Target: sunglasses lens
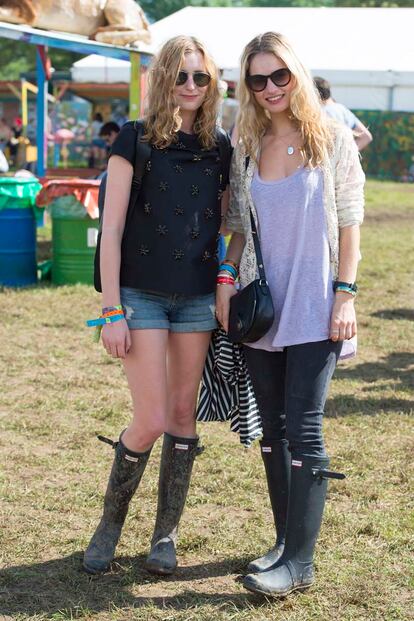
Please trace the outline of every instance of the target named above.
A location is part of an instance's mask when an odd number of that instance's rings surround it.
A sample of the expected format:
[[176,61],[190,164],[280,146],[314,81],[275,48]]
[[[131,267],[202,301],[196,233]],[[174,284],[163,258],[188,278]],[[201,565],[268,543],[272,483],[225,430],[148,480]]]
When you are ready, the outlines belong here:
[[[193,77],[194,83],[199,87],[205,87],[210,83],[211,77],[209,74],[202,72],[194,72]],[[182,86],[187,82],[189,74],[185,71],[180,71],[176,80],[176,86]]]
[[291,73],[289,69],[285,68],[276,71],[271,74],[270,77],[272,81],[276,86],[281,86],[279,87],[285,86],[290,82],[291,78]]
[[246,81],[248,86],[251,90],[255,92],[259,92],[264,90],[267,84],[267,77],[262,75],[256,74],[258,75],[249,75],[246,77]]
[[178,74],[176,81],[176,85],[179,86],[184,85],[186,82],[188,78],[188,76],[187,72],[183,71],[180,71]]
[[202,72],[195,72],[193,75],[193,79],[195,84],[199,87],[204,87],[208,85],[210,83],[211,77],[209,74]]

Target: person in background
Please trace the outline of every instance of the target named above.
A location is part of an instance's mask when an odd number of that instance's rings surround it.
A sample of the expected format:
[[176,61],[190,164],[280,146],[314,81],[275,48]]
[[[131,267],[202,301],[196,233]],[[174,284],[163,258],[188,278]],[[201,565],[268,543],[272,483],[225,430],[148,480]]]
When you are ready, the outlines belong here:
[[108,151],[111,148],[117,137],[121,129],[117,122],[112,121],[103,124],[101,128],[99,133],[99,137],[103,140]]
[[103,119],[102,114],[98,112],[94,114],[92,123],[91,124],[91,152],[89,160],[89,167],[94,168],[92,167],[99,166],[105,160],[106,154],[106,146],[104,140],[100,136],[100,131],[103,125]]
[[[351,130],[333,121],[323,113],[311,76],[283,34],[268,32],[254,38],[243,51],[239,87],[240,110],[237,124],[239,139],[233,156],[230,177],[231,197],[224,224],[232,234],[224,264],[219,273],[216,297],[216,315],[224,329],[228,330],[230,298],[237,293],[234,282],[239,265],[240,287],[244,287],[257,278],[257,264],[252,235],[250,212],[256,221],[266,275],[275,311],[274,323],[264,337],[243,347],[263,426],[261,448],[276,529],[276,544],[263,556],[250,563],[243,585],[253,592],[282,598],[295,589],[307,589],[314,581],[313,557],[324,510],[328,478],[344,476],[328,470],[329,461],[322,434],[323,413],[329,385],[343,347],[356,333],[354,298],[357,288],[355,283],[359,254],[359,226],[362,221],[364,176]],[[226,261],[234,267],[227,270]]]
[[121,128],[115,121],[110,121],[102,125],[100,132],[100,137],[105,141],[107,155],[106,156],[105,167],[96,178],[101,180],[101,185],[100,185],[98,201],[100,213],[102,213],[104,205],[104,199],[106,190],[107,176],[107,170],[106,170],[111,148],[119,134]]
[[1,118],[0,121],[0,151],[4,151],[5,148],[9,142],[12,135],[12,131],[7,122],[5,118]]
[[214,310],[216,277],[218,269],[217,246],[223,206],[227,193],[231,147],[229,137],[217,124],[219,98],[218,69],[201,42],[193,37],[178,36],[166,42],[149,69],[148,107],[144,120],[144,135],[151,152],[141,184],[137,202],[126,223],[135,158],[137,134],[134,122],[125,123],[112,145],[108,168],[108,177],[102,226],[100,265],[102,288],[102,318],[110,320],[102,328],[102,342],[110,357],[122,359],[132,398],[132,420],[114,444],[115,455],[105,497],[102,518],[84,554],[83,568],[92,575],[106,571],[112,562],[131,499],[139,486],[155,440],[163,436],[158,492],[158,507],[151,547],[146,563],[147,571],[162,575],[171,574],[177,566],[176,547],[178,526],[185,504],[195,457],[200,451],[195,418],[197,395],[212,332],[217,326]]
[[14,168],[17,165],[19,142],[21,136],[23,132],[22,120],[20,117],[16,117],[13,121],[11,131],[11,135],[8,144],[10,156],[11,164]]
[[373,140],[373,136],[365,125],[344,105],[335,101],[332,97],[330,83],[324,78],[318,76],[314,78],[314,83],[319,93],[323,108],[327,115],[337,121],[346,125],[353,131],[355,141],[360,151],[367,147]]

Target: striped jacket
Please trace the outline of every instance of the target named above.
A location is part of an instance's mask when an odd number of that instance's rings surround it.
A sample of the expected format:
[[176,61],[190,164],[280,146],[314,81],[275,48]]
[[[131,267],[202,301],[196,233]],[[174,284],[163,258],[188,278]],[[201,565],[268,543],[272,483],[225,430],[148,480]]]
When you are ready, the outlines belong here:
[[203,373],[199,401],[196,416],[197,421],[230,421],[230,429],[240,434],[240,443],[249,448],[254,440],[262,437],[262,430],[261,421],[251,381],[241,346],[230,342],[226,334],[221,328],[213,333]]

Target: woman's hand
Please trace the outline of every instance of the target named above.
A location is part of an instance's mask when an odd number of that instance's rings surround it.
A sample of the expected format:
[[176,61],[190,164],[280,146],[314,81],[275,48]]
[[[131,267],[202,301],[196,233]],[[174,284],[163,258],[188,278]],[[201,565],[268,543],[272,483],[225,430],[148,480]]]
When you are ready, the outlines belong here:
[[233,285],[226,284],[222,284],[217,286],[216,293],[216,316],[218,321],[226,332],[228,332],[229,313],[230,307],[230,300],[237,292],[237,288]]
[[331,316],[330,331],[329,337],[333,342],[347,340],[356,335],[357,329],[356,317],[354,303],[354,297],[347,293],[337,292],[335,296],[335,299]]
[[131,339],[129,329],[125,319],[120,320],[109,324],[105,324],[102,329],[102,342],[108,354],[115,358],[125,358],[131,346]]

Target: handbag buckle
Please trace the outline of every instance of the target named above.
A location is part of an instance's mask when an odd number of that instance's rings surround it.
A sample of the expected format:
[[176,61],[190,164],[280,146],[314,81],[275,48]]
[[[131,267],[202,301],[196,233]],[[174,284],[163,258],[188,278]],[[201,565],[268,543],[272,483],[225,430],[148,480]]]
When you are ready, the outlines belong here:
[[268,281],[265,279],[260,279],[259,281],[259,285],[262,286],[268,286]]

